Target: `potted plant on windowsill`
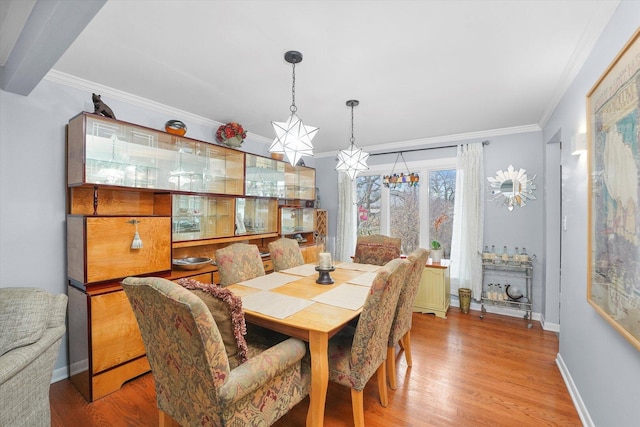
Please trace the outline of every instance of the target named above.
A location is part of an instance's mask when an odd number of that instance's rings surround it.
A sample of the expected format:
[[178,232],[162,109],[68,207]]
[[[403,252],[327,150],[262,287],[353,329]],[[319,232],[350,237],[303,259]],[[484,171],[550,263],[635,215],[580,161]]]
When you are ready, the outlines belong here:
[[431,250],[430,254],[432,263],[440,263],[443,257],[443,251],[442,246],[438,239],[439,230],[443,223],[448,220],[448,216],[444,214],[439,215],[434,222],[434,237],[431,243]]

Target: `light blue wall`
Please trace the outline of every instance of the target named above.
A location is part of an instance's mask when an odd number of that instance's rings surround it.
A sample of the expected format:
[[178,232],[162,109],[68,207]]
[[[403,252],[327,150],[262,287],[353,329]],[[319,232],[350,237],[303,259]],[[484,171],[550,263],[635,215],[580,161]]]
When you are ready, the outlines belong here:
[[[568,150],[562,150],[562,209],[567,218],[567,230],[562,233],[562,288],[560,313],[561,327],[559,360],[564,363],[573,383],[574,389],[591,418],[586,423],[600,426],[639,426],[638,405],[640,394],[640,352],[609,325],[587,302],[587,208],[588,204],[586,155],[572,156]],[[545,141],[551,140],[560,130],[564,144],[570,144],[570,136],[585,128],[586,118],[586,95],[640,25],[640,1],[623,1],[595,46],[588,59],[543,130]]]
[[[533,294],[534,312],[541,312],[542,304],[542,277],[539,273],[544,262],[543,237],[542,229],[543,221],[544,180],[542,139],[541,132],[526,132],[512,135],[489,137],[490,144],[484,147],[484,164],[486,176],[494,176],[498,170],[506,170],[509,165],[527,170],[529,176],[538,175],[534,181],[538,189],[535,192],[537,199],[528,203],[525,208],[516,208],[510,212],[496,202],[486,201],[484,229],[486,245],[494,245],[500,249],[506,245],[511,251],[516,247],[526,247],[529,255],[537,254],[534,264]],[[330,220],[329,235],[336,236],[337,219],[337,179],[335,171],[336,162],[335,158],[323,158],[316,161],[317,175],[323,179],[318,184],[322,195],[330,195],[322,199],[322,208],[327,209]],[[456,157],[456,148],[443,148],[404,154],[405,159],[409,162],[450,157]],[[382,164],[393,164],[396,158],[395,154],[370,157],[369,165]],[[455,141],[449,144],[479,142],[470,141]],[[557,319],[547,319],[557,324]]]

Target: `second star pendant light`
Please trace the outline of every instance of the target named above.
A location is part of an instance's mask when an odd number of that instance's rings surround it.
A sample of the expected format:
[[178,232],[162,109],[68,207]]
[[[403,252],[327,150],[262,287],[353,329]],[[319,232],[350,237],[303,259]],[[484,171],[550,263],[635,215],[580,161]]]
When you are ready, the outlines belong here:
[[287,62],[292,64],[293,70],[292,99],[292,103],[290,107],[291,114],[287,121],[283,122],[278,122],[272,121],[272,125],[277,136],[269,148],[269,152],[276,153],[284,153],[287,159],[292,166],[296,165],[302,156],[313,156],[313,146],[311,142],[315,135],[318,129],[317,127],[306,126],[296,114],[297,110],[295,103],[295,64],[302,62],[302,54],[297,51],[287,51],[284,57]]
[[345,103],[351,108],[351,132],[350,145],[347,149],[339,151],[338,158],[338,163],[335,170],[346,173],[351,179],[353,182],[359,171],[368,170],[367,160],[370,155],[363,151],[355,145],[355,141],[353,129],[354,127],[354,119],[353,110],[355,106],[359,105],[359,100],[350,100]]

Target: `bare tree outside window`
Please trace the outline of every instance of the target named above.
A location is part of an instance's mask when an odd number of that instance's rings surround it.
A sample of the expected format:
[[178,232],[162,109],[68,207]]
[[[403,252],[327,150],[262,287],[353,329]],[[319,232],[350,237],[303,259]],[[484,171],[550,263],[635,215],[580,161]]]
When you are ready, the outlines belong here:
[[381,200],[382,180],[382,176],[359,176],[356,183],[358,206],[358,230],[357,235],[364,235],[381,234],[380,226],[381,224]]
[[[455,193],[456,177],[455,168],[446,170],[432,170],[425,174],[428,179],[422,179],[419,185],[428,185],[428,200],[420,200],[419,186],[399,185],[387,189],[383,187],[381,175],[360,176],[356,178],[358,221],[358,235],[384,234],[394,237],[400,237],[402,241],[401,253],[408,254],[421,246],[421,229],[425,228],[423,236],[428,232],[429,242],[435,238],[441,243],[445,256],[450,256]],[[436,237],[434,222],[442,213],[448,217],[440,226]],[[382,204],[382,191],[389,191],[388,206]],[[385,222],[390,227],[388,231],[381,228],[383,218],[389,218]],[[423,246],[427,249],[431,246],[427,243]]]
[[[441,170],[429,172],[429,231],[430,241],[437,238],[444,250],[445,257],[450,256],[451,247],[453,218],[455,198],[456,170]],[[434,224],[435,219],[444,213],[448,218],[440,227],[436,236]]]
[[418,186],[399,185],[394,188],[390,189],[390,235],[393,237],[400,237],[402,240],[401,252],[405,254],[409,254],[420,246],[420,221],[419,198]]

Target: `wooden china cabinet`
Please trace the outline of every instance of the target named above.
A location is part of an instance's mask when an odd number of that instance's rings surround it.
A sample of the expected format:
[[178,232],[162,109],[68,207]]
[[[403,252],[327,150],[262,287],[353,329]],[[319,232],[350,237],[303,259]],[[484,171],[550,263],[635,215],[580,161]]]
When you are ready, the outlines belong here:
[[[290,206],[302,206],[315,198],[315,170],[307,167],[293,167],[284,162],[88,113],[81,113],[70,120],[67,129],[67,257],[69,308],[69,359],[71,381],[88,401],[94,401],[120,388],[123,383],[150,370],[135,317],[120,283],[126,276],[160,276],[174,281],[187,276],[208,283],[218,283],[217,267],[212,264],[198,270],[173,269],[172,260],[189,257],[214,257],[215,250],[234,242],[245,241],[257,245],[264,253],[265,271],[274,270],[266,250],[269,242],[289,233],[280,230]],[[305,241],[300,243],[303,249],[314,246],[314,231],[303,220]],[[309,214],[301,212],[303,218],[314,217],[312,208]]]

